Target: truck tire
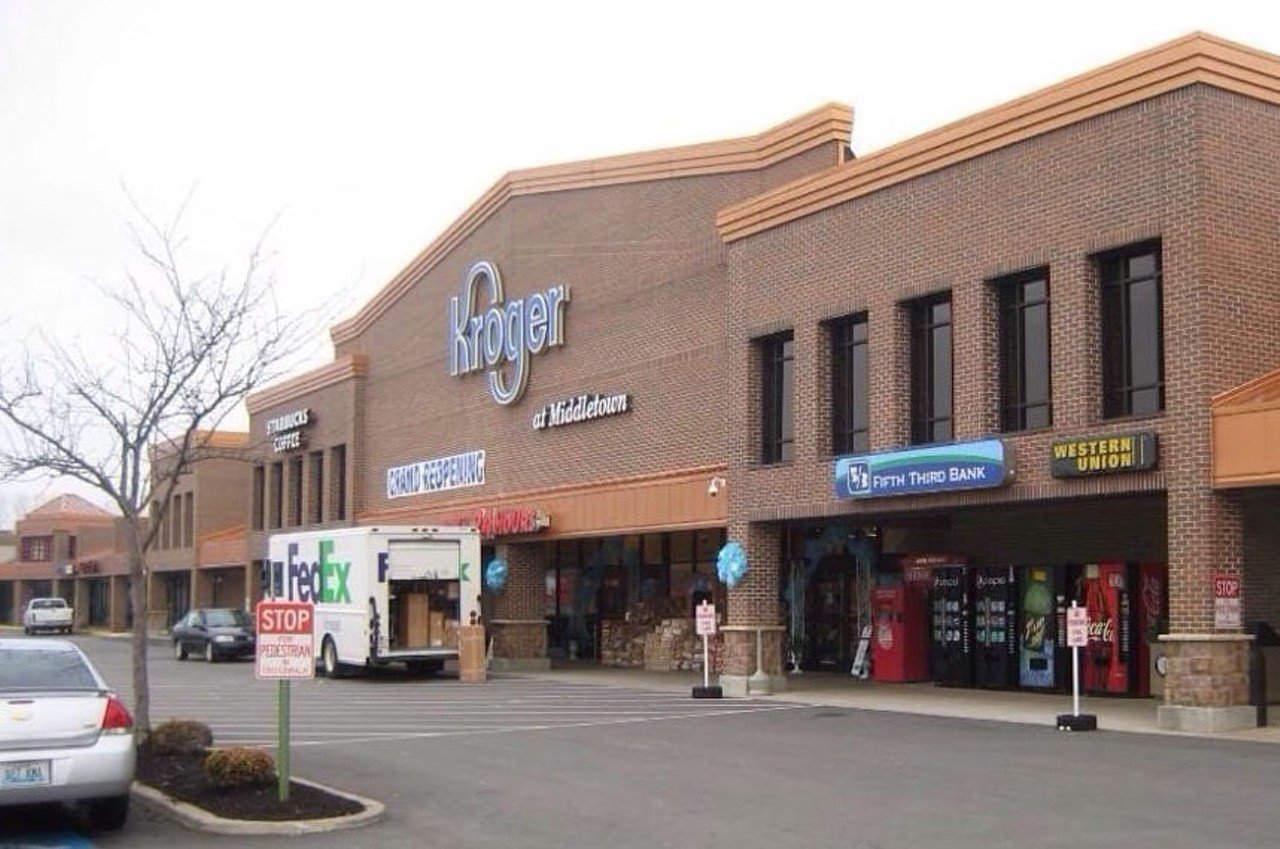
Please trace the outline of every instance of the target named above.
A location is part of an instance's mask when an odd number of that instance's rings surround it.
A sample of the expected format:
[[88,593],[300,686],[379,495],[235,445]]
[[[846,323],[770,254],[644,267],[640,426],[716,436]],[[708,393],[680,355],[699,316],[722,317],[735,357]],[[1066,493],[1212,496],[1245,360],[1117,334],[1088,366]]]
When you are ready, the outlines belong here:
[[326,636],[322,644],[321,661],[324,675],[331,679],[339,679],[345,677],[345,669],[343,664],[339,662],[335,644],[331,637]]

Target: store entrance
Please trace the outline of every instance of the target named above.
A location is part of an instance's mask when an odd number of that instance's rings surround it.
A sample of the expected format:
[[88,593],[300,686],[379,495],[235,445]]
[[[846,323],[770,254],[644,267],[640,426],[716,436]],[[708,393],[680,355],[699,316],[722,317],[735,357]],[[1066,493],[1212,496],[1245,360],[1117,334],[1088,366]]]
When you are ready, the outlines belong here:
[[802,661],[803,668],[817,670],[847,670],[852,662],[857,640],[857,623],[854,582],[856,567],[853,557],[844,554],[825,556],[819,563],[810,581],[807,596],[805,655]]

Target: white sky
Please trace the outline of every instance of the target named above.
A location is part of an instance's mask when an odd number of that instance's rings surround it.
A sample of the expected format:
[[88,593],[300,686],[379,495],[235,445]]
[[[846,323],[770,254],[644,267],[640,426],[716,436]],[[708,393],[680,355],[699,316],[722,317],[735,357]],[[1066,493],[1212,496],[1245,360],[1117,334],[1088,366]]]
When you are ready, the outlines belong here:
[[[0,326],[11,341],[42,327],[68,338],[92,338],[103,305],[91,281],[118,279],[125,264],[137,264],[124,225],[132,218],[123,185],[154,218],[167,218],[195,187],[185,231],[200,254],[234,264],[277,216],[269,239],[284,304],[301,310],[337,296],[349,316],[507,170],[753,134],[830,101],[855,108],[853,148],[860,155],[1197,29],[1280,54],[1280,4],[1259,0],[911,3],[723,2],[424,2],[0,0]],[[0,486],[0,527],[62,490],[78,487],[44,481]]]

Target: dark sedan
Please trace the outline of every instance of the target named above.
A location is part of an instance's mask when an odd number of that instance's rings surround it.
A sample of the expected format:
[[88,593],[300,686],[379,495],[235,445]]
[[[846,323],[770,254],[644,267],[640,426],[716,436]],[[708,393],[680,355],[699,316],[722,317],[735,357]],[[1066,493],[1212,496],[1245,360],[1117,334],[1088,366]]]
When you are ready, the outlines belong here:
[[172,633],[175,658],[185,661],[190,654],[201,654],[209,662],[225,659],[254,656],[256,643],[252,620],[243,610],[223,608],[204,609],[198,608],[190,611],[173,626]]

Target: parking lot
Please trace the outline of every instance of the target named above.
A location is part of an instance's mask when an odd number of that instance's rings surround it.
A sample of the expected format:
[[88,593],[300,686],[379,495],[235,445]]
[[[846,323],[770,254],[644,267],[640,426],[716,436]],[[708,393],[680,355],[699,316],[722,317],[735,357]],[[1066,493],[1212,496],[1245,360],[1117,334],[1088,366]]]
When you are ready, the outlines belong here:
[[[296,683],[294,691],[294,773],[378,799],[387,805],[386,820],[363,830],[292,839],[309,847],[407,847],[720,846],[749,847],[915,846],[984,847],[1015,839],[1020,846],[1274,847],[1280,833],[1280,814],[1273,803],[1280,783],[1280,746],[1116,732],[1074,735],[1028,725],[802,705],[772,699],[695,701],[686,694],[569,681],[551,676],[498,678],[480,685],[391,675]],[[216,664],[174,660],[164,645],[152,644],[153,722],[173,717],[200,719],[212,725],[218,743],[273,741],[275,684],[254,681],[252,663]],[[79,836],[71,824],[52,817],[17,837],[9,820],[10,842],[99,847],[276,846],[280,838],[243,839],[193,833],[139,810],[120,835]],[[110,680],[128,690],[128,641],[77,637]]]

